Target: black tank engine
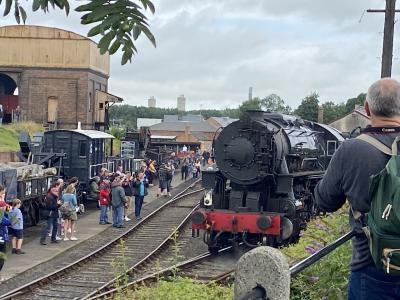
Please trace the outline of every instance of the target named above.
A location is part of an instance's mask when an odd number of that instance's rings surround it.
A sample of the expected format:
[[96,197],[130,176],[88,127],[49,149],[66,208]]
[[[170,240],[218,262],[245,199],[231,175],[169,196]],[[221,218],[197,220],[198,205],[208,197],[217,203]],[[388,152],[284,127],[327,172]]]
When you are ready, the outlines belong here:
[[204,229],[204,240],[212,251],[233,243],[242,242],[253,247],[261,244],[275,246],[297,241],[301,229],[305,228],[311,217],[317,214],[312,192],[317,182],[322,178],[331,158],[343,139],[337,130],[326,125],[302,120],[294,116],[258,111],[249,111],[243,118],[230,124],[219,133],[213,144],[213,151],[216,164],[201,173],[206,192],[200,208],[192,215],[192,226],[194,230]]

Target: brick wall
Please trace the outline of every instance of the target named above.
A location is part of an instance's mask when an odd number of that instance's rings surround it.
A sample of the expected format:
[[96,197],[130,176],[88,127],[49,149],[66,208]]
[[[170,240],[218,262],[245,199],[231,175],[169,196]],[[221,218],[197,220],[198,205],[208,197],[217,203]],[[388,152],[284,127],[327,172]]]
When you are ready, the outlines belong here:
[[91,84],[107,87],[107,77],[88,70],[72,69],[30,68],[19,69],[20,73],[18,85],[19,91],[19,104],[21,108],[25,113],[27,119],[40,123],[47,123],[48,103],[48,97],[56,97],[58,104],[58,128],[67,129],[71,129],[76,128],[78,122],[82,122],[82,129],[94,129],[93,113],[94,107],[94,96],[90,97],[90,93],[93,88]]

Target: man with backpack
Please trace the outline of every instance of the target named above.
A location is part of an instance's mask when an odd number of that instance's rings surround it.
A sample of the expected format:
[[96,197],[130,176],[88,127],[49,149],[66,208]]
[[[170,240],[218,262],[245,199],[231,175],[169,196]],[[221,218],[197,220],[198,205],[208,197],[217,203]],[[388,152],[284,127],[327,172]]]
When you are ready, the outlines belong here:
[[348,299],[370,300],[379,299],[400,299],[400,252],[395,250],[400,249],[400,227],[392,224],[399,224],[400,186],[400,178],[397,174],[400,170],[400,159],[397,155],[397,138],[400,134],[400,83],[390,78],[384,78],[376,82],[369,88],[365,104],[366,111],[371,120],[371,126],[366,128],[358,138],[344,141],[333,157],[324,177],[315,188],[315,197],[318,207],[326,211],[331,212],[338,210],[348,199],[350,206],[350,226],[358,233],[352,240],[353,253],[350,267],[351,273],[348,291]]

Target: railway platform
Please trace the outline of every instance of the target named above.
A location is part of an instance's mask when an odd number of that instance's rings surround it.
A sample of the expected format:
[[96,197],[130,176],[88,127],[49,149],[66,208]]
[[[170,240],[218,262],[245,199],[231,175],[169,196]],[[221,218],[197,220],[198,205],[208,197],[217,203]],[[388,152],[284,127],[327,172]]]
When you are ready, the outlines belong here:
[[[29,270],[40,269],[40,265],[56,257],[66,255],[75,252],[78,256],[82,247],[90,248],[90,240],[97,237],[105,238],[107,234],[107,230],[112,229],[112,225],[99,225],[99,218],[100,211],[97,209],[92,209],[79,217],[76,226],[76,233],[77,241],[61,241],[56,244],[50,243],[49,240],[47,245],[40,245],[39,242],[40,233],[43,225],[27,229],[30,231],[29,236],[24,239],[23,249],[27,253],[21,255],[11,254],[8,246],[6,262],[0,274],[0,285],[5,284],[14,277]],[[149,193],[146,197],[142,210],[142,216],[145,216],[172,197],[157,197],[158,181],[156,184],[148,189]],[[126,228],[113,230],[120,230],[122,234],[127,228],[136,223],[134,215],[134,202],[129,205],[129,212],[128,216],[132,221],[125,222]],[[181,179],[180,172],[174,176],[172,184],[173,188],[171,192],[174,196],[174,190],[184,183]],[[111,220],[112,213],[109,211],[109,220]],[[193,179],[189,179],[185,182],[191,182]],[[68,258],[63,264],[68,264]],[[46,270],[49,273],[53,270]],[[84,256],[84,252],[80,255]]]

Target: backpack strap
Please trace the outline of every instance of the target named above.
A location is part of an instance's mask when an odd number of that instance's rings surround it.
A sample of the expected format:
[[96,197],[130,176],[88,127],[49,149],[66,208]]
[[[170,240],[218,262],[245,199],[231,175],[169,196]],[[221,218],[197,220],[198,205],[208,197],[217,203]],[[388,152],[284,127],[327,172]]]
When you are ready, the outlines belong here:
[[[360,135],[355,138],[366,142],[374,147],[383,153],[391,156],[392,154],[392,149],[391,149],[375,138],[369,135],[365,134]],[[362,223],[364,229],[365,223],[364,216],[361,212],[354,209],[353,208],[351,204],[350,205],[350,209],[354,219]],[[393,149],[393,144],[392,147]]]
[[398,144],[400,140],[400,136],[397,136],[392,144],[392,155],[393,155],[397,156],[398,154]]
[[375,138],[369,135],[365,134],[362,134],[358,136],[357,135],[356,139],[362,140],[368,143],[373,146],[377,149],[383,153],[391,156],[392,154],[392,149],[395,149],[397,154],[397,147],[393,147],[393,145],[397,145],[398,137],[393,144],[391,149]]

